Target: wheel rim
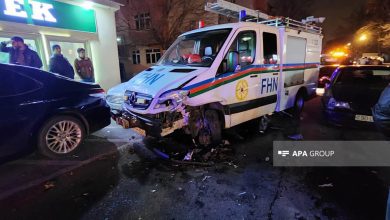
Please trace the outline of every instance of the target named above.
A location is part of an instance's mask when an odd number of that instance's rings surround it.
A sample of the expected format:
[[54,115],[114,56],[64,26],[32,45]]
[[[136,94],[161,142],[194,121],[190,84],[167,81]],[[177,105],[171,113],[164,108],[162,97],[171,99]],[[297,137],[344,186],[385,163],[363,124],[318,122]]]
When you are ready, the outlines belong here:
[[60,121],[50,127],[46,135],[46,144],[49,149],[53,152],[59,154],[65,154],[70,152],[74,150],[78,146],[81,141],[82,135],[81,129],[77,123],[70,121]]

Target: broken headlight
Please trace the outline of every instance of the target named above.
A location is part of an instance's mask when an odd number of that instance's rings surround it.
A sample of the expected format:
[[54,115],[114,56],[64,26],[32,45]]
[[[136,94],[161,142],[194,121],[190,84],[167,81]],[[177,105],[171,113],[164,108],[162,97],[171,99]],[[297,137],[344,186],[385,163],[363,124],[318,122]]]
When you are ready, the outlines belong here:
[[168,110],[173,110],[181,104],[187,97],[189,93],[188,91],[182,90],[177,90],[173,91],[169,91],[162,94],[158,100],[157,104],[155,105],[155,109],[166,108],[168,108]]

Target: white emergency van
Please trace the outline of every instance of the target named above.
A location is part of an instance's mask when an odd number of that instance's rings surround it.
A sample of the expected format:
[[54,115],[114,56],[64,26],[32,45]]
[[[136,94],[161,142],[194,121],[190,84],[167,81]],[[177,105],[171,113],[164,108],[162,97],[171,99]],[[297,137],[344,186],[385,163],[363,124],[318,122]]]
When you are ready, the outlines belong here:
[[[254,22],[242,22],[219,25],[202,28],[182,34],[165,53],[156,65],[140,73],[128,82],[125,94],[124,112],[120,122],[125,127],[139,127],[145,130],[148,135],[157,136],[164,136],[178,129],[183,129],[186,133],[191,134],[195,141],[201,145],[208,145],[221,139],[221,130],[232,127],[247,121],[258,118],[264,118],[272,113],[294,108],[298,111],[302,109],[306,98],[315,95],[317,84],[322,44],[321,28],[313,25],[286,18],[278,18],[267,20],[262,20],[257,17]],[[210,10],[216,10],[219,14],[225,1],[217,1],[218,5],[208,5]]]

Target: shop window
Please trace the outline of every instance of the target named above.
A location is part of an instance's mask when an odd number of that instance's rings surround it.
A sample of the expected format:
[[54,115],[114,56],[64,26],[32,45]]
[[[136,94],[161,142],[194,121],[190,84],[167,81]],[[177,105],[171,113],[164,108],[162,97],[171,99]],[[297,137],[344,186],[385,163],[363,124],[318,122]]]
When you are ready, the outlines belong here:
[[[24,39],[25,44],[31,49],[38,52],[38,53],[40,56],[42,60],[43,58],[39,53],[37,50],[37,48],[35,40],[29,39]],[[6,53],[0,52],[0,63],[9,63],[9,53]],[[10,39],[11,38],[0,37],[0,42],[9,41]],[[8,46],[10,47],[11,45],[9,44]]]
[[263,32],[263,52],[264,64],[275,64],[278,62],[277,47],[277,38],[276,34],[271,33]]
[[141,13],[135,16],[134,17],[137,31],[138,30],[150,30],[151,28],[151,20],[150,13]]
[[161,50],[159,49],[147,49],[146,52],[146,58],[147,64],[153,64],[157,62],[161,57]]
[[138,50],[136,50],[132,52],[132,60],[133,64],[140,64],[140,51]]
[[[63,56],[68,59],[68,60],[73,67],[74,67],[74,61],[78,58],[77,49],[80,48],[84,48],[85,50],[85,45],[84,43],[68,42],[50,41],[50,54],[52,54],[53,53],[51,49],[53,45],[59,45],[61,48]],[[75,74],[75,79],[77,80],[81,80],[78,75],[79,74]],[[85,55],[90,58],[92,58],[87,54]]]

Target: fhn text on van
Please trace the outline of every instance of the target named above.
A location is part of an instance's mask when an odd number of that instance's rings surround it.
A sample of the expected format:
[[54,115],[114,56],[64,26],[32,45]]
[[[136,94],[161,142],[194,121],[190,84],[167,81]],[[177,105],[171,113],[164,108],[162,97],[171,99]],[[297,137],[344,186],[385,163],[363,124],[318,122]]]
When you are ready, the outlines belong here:
[[[57,22],[57,20],[49,10],[53,9],[53,5],[48,3],[44,3],[31,0],[28,0],[28,3],[31,7],[32,13],[31,18],[35,20],[39,20],[49,22],[53,22],[53,23]],[[3,12],[5,15],[24,18],[28,18],[28,15],[25,9],[26,8],[24,4],[25,0],[5,0],[5,9]]]

